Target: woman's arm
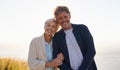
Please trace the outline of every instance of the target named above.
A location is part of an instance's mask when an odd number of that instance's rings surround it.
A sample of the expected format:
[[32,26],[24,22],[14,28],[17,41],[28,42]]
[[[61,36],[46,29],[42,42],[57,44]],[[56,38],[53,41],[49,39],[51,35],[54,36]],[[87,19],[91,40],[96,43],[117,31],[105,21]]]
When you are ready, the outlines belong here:
[[62,64],[62,61],[58,58],[53,59],[51,62],[46,62],[45,67],[56,67]]
[[37,52],[36,47],[36,42],[37,41],[33,40],[32,41],[29,48],[28,60],[28,64],[30,68],[30,70],[44,70],[45,69],[45,65],[46,61],[41,59],[41,60],[37,58],[37,55],[36,50]]
[[[36,50],[37,48],[36,47],[37,46],[36,40],[33,39],[32,42],[31,41],[30,48],[29,48],[29,54],[28,54],[28,64],[31,70],[44,70],[46,67],[57,67],[57,66],[61,65],[62,62],[62,60],[59,59],[63,59],[63,55],[62,54],[58,54],[58,57],[49,62],[48,62],[46,60],[43,59],[40,60],[40,59],[38,59],[36,55],[37,55],[37,52],[36,52],[37,50]],[[59,57],[59,58],[58,58]]]

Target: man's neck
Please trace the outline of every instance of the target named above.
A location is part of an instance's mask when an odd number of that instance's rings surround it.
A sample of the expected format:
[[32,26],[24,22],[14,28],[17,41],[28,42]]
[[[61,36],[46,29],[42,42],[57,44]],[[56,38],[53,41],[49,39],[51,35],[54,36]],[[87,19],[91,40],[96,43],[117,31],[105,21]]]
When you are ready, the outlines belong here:
[[70,23],[68,27],[63,29],[64,30],[68,30],[72,28],[72,25]]

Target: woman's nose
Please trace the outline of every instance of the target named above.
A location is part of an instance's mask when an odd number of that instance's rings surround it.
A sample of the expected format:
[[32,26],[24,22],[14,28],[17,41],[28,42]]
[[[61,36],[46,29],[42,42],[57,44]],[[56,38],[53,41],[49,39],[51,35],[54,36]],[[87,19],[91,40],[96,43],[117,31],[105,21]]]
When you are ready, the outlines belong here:
[[52,27],[49,27],[49,29],[52,29]]

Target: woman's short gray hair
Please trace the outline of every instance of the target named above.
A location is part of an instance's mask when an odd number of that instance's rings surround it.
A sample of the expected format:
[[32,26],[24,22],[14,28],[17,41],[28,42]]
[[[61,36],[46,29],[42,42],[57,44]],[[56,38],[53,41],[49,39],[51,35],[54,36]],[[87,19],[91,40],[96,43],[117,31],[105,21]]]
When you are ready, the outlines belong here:
[[45,25],[51,22],[55,22],[57,24],[55,19],[53,18],[49,18],[51,19],[47,19],[45,23]]

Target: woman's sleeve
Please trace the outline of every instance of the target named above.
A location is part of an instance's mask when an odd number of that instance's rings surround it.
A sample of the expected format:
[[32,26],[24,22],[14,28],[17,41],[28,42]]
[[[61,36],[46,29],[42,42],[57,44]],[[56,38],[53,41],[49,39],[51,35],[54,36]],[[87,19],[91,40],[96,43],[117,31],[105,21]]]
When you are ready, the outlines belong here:
[[37,50],[36,45],[37,45],[35,41],[33,39],[32,41],[29,48],[28,59],[28,65],[30,69],[31,70],[44,70],[45,69],[45,65],[46,61],[44,60],[39,60],[37,57],[37,52],[36,48]]

